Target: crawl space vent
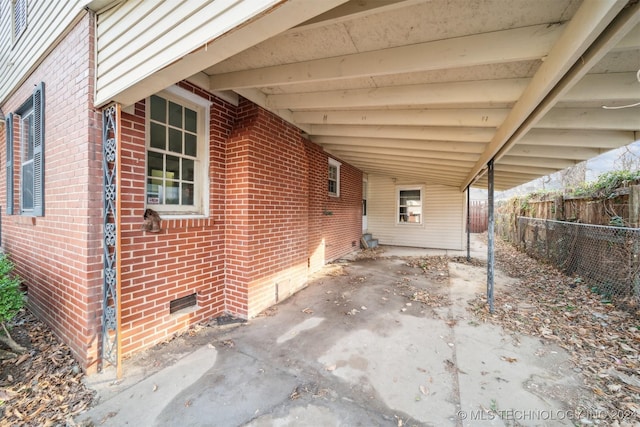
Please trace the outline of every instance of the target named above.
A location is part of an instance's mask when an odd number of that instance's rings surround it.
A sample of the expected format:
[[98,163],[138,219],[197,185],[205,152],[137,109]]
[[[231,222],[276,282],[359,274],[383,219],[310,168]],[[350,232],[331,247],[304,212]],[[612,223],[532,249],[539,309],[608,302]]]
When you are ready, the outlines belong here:
[[170,302],[170,315],[176,312],[187,308],[196,306],[197,302],[197,294],[193,293],[184,297],[176,299]]

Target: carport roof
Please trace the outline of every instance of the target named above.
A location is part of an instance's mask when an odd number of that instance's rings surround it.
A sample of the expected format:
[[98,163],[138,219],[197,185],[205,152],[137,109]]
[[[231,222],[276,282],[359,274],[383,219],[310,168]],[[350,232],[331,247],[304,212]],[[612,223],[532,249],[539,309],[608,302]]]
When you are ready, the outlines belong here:
[[640,101],[640,2],[634,0],[351,0],[288,30],[194,73],[189,79],[209,90],[240,94],[289,121],[328,152],[370,174],[380,174],[404,180],[456,186],[463,190],[468,186],[486,186],[484,172],[488,161],[495,158],[495,189],[507,189],[570,166],[639,139],[640,107],[619,108]]

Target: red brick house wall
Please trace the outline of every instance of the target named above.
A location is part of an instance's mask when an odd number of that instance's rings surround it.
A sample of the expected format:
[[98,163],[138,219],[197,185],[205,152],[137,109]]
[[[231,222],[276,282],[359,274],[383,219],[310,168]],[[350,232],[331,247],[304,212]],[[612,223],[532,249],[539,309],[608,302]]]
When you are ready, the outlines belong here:
[[[93,21],[88,13],[66,36],[2,107],[5,114],[15,111],[31,96],[35,85],[44,81],[45,133],[44,153],[45,199],[44,217],[20,216],[20,141],[17,127],[14,137],[14,215],[6,215],[6,173],[4,167],[0,173],[0,203],[2,207],[2,245],[28,289],[28,307],[69,345],[75,357],[86,367],[96,360],[100,321],[102,278],[102,177],[101,112],[93,110]],[[1,131],[0,165],[6,165],[5,127]],[[20,122],[15,118],[14,127]]]
[[240,103],[236,125],[227,146],[227,242],[229,251],[242,253],[241,257],[229,257],[227,266],[228,280],[228,309],[232,312],[251,317],[271,305],[288,296],[305,284],[308,272],[307,252],[308,206],[308,166],[300,131],[246,100]]
[[[329,198],[327,187],[328,157],[319,147],[303,139],[299,130],[247,100],[242,100],[237,108],[191,85],[184,83],[180,85],[213,102],[210,120],[210,218],[194,220],[163,220],[161,234],[149,234],[140,229],[144,209],[145,167],[144,102],[137,103],[134,115],[123,113],[122,122],[123,224],[122,239],[122,323],[123,355],[147,347],[196,322],[225,313],[250,318],[305,286],[309,272],[317,271],[325,262],[324,246],[330,247],[329,255],[336,257],[352,251],[359,238],[362,173],[346,164],[341,168],[343,190],[340,198]],[[197,292],[198,308],[181,314],[169,314],[169,301]],[[310,245],[311,234],[323,246],[320,257],[310,262],[316,244]],[[322,213],[328,208],[336,213],[329,218]],[[309,207],[313,185],[314,209]],[[342,227],[336,224],[345,220],[350,222]]]
[[[122,352],[125,356],[159,342],[197,322],[228,313],[249,319],[305,286],[309,274],[318,270],[324,263],[356,249],[361,230],[361,172],[342,162],[340,198],[327,195],[328,157],[319,146],[303,139],[298,129],[245,99],[236,107],[186,82],[179,86],[211,102],[209,122],[209,217],[196,219],[163,219],[161,233],[148,233],[141,229],[145,204],[146,155],[145,150],[145,101],[138,102],[132,111],[121,113],[121,276]],[[2,243],[29,291],[29,307],[68,345],[84,369],[95,369],[101,330],[103,255],[102,127],[101,112],[93,109],[93,21],[88,14],[59,44],[4,106],[5,113],[17,110],[31,95],[34,84],[45,82],[45,213],[42,218],[2,213]],[[196,293],[197,306],[170,315],[170,301]],[[16,137],[14,145],[16,170],[15,193],[18,207],[20,145]],[[6,165],[5,131],[0,135],[0,161]],[[0,200],[6,200],[6,173],[0,173]]]

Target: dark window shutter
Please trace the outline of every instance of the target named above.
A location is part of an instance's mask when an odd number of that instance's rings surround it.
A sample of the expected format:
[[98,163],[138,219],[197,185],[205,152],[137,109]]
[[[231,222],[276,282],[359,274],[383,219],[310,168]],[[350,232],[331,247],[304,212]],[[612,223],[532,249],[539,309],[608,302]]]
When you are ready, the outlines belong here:
[[13,159],[13,146],[14,142],[13,135],[13,113],[9,113],[6,119],[5,127],[6,131],[6,204],[6,214],[11,215],[13,214],[14,186]]
[[33,214],[36,216],[44,216],[44,128],[45,113],[44,92],[44,84],[42,81],[35,89],[33,93],[34,134],[34,158],[33,162],[34,172],[34,210]]

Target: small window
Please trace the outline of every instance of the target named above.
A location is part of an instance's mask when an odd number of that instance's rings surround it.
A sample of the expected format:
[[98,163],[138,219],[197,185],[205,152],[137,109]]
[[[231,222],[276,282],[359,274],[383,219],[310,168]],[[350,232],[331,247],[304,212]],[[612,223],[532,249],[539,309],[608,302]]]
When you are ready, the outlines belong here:
[[398,224],[422,224],[422,188],[403,188],[398,190]]
[[15,43],[19,38],[25,30],[27,25],[27,0],[12,0],[12,32],[13,42]]
[[174,96],[170,92],[150,96],[147,101],[147,164],[146,205],[161,213],[170,214],[205,214],[208,190],[207,154],[208,146],[204,123],[208,108]]
[[330,196],[338,197],[340,194],[340,162],[337,161],[329,157],[328,174],[328,192]]

